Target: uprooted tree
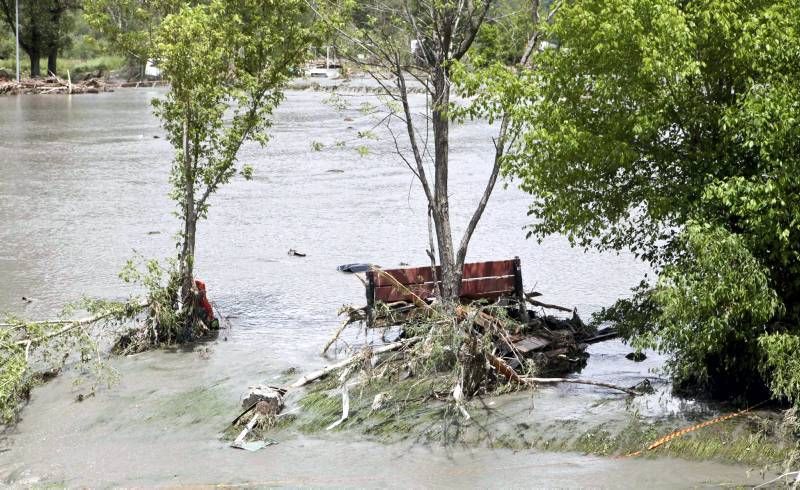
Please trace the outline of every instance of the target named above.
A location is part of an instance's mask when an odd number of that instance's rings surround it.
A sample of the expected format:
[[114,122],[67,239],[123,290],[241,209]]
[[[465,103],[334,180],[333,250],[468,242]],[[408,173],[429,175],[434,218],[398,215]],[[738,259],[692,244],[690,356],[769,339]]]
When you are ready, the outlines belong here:
[[621,301],[599,318],[616,321],[637,347],[654,347],[672,354],[670,368],[679,385],[692,386],[722,397],[764,397],[767,386],[774,396],[800,402],[800,240],[798,163],[800,159],[800,84],[800,4],[793,0],[677,2],[670,0],[589,0],[565,3],[547,35],[560,45],[539,57],[539,76],[527,79],[515,120],[527,126],[523,150],[505,169],[521,179],[522,187],[534,195],[532,232],[539,238],[554,233],[564,233],[576,245],[604,250],[630,249],[659,271],[658,282],[641,287],[633,298]]

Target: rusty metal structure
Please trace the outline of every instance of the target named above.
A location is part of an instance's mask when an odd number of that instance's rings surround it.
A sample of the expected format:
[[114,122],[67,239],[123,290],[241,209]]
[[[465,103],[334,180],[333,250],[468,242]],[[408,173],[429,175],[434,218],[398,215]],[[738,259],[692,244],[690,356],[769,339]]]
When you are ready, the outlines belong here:
[[[429,266],[391,269],[371,270],[366,272],[367,322],[370,326],[375,318],[375,307],[378,302],[391,305],[403,302],[412,304],[420,299],[427,302],[434,299],[441,274],[439,266],[435,269]],[[493,301],[503,296],[510,298],[516,302],[522,319],[527,323],[527,310],[522,278],[520,258],[516,257],[514,259],[471,263],[465,264],[461,284],[460,298],[465,302],[483,299]]]

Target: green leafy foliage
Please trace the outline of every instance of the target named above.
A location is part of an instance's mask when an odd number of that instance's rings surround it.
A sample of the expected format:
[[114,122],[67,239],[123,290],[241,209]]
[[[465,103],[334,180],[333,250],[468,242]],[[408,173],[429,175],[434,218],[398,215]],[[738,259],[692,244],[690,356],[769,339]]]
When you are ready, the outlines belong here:
[[[118,336],[112,349],[117,353],[126,354],[140,352],[155,347],[171,344],[183,340],[184,333],[182,327],[186,322],[178,308],[178,290],[180,284],[176,261],[171,259],[165,266],[153,259],[146,260],[142,256],[137,256],[126,263],[119,275],[124,282],[141,290],[145,294],[131,296],[127,303],[131,309],[131,313],[126,317],[136,323],[134,327]],[[193,332],[188,337],[200,337],[203,332]],[[142,319],[138,314],[142,312],[147,312]],[[100,304],[100,311],[108,307]]]
[[[49,57],[49,63],[55,64],[58,54],[70,46],[73,40],[71,33],[75,25],[76,16],[74,11],[80,9],[80,2],[73,0],[46,0],[30,1],[0,0],[0,20],[10,32],[16,30],[16,8],[19,7],[19,35],[20,47],[29,55],[31,76],[40,76],[40,57]],[[54,71],[53,66],[48,67]]]
[[[244,142],[253,141],[263,145],[268,141],[269,115],[283,98],[281,90],[293,67],[302,59],[312,33],[303,23],[304,3],[296,0],[278,0],[263,2],[243,0],[233,2],[216,1],[206,5],[182,8],[178,14],[170,15],[164,19],[156,36],[155,55],[165,75],[171,82],[171,89],[165,98],[153,101],[155,108],[177,153],[173,169],[174,196],[183,209],[190,189],[195,188],[200,191],[192,205],[201,217],[207,213],[207,197],[236,174],[238,151]],[[184,155],[184,135],[190,150],[190,155]],[[184,168],[186,158],[192,163],[188,171]]]
[[[172,85],[165,98],[153,100],[156,115],[160,118],[175,152],[171,175],[172,197],[177,203],[183,227],[180,237],[179,275],[181,281],[180,304],[182,310],[197,311],[193,271],[197,221],[207,217],[210,196],[239,173],[252,179],[253,169],[238,162],[239,149],[248,142],[266,145],[271,122],[269,116],[283,98],[282,88],[305,55],[314,33],[306,21],[306,3],[300,0],[247,0],[225,1],[218,0],[197,6],[185,5],[177,13],[166,16],[160,24],[153,41],[153,56]],[[179,338],[190,338],[198,319],[194,314],[184,314],[187,326]]]
[[765,332],[765,326],[783,307],[773,289],[769,287],[769,272],[756,260],[745,246],[741,237],[719,227],[690,223],[681,235],[683,255],[663,270],[656,287],[650,294],[652,300],[659,308],[647,332],[633,330],[634,345],[641,348],[653,348],[663,351],[675,353],[670,366],[679,386],[687,385],[722,395],[728,393],[758,393],[761,387],[759,378],[753,374],[759,372],[761,357],[757,340]]
[[800,158],[800,4],[792,0],[707,0],[689,3],[672,0],[586,0],[565,3],[547,32],[560,45],[537,56],[538,70],[522,84],[510,87],[527,102],[516,107],[513,118],[526,129],[518,157],[506,161],[505,172],[519,179],[522,188],[533,195],[531,234],[539,238],[554,233],[564,234],[577,246],[607,250],[629,249],[652,264],[662,275],[653,291],[644,291],[604,312],[601,317],[623,322],[632,341],[673,353],[675,376],[727,397],[759,386],[772,386],[774,396],[792,396],[800,371],[778,370],[791,343],[763,340],[774,335],[796,335],[800,330],[800,187],[797,177]]
[[800,335],[784,334],[778,334],[764,335],[759,338],[759,346],[765,354],[764,369],[768,371],[770,378],[770,385],[773,392],[783,394],[796,405],[800,399],[800,354]]
[[[479,66],[496,62],[509,66],[518,63],[534,30],[534,24],[531,12],[531,0],[507,0],[502,2],[495,2],[490,10],[487,21],[482,24],[469,57],[474,65]],[[552,2],[542,2],[548,4]]]
[[102,34],[104,40],[108,41],[115,51],[122,55],[143,63],[152,55],[155,40],[154,35],[157,31],[161,21],[169,14],[178,12],[182,5],[190,5],[198,3],[178,0],[84,0],[83,5],[86,20],[93,28]]
[[[13,316],[6,317],[0,325],[0,425],[13,423],[21,406],[29,398],[30,390],[38,384],[55,376],[68,366],[79,372],[78,381],[91,383],[87,391],[91,395],[99,384],[110,384],[116,381],[117,373],[107,363],[99,345],[103,338],[139,310],[125,303],[113,303],[86,299],[65,308],[61,315],[62,320],[32,321]],[[91,316],[83,319],[72,319],[76,309],[88,311]]]

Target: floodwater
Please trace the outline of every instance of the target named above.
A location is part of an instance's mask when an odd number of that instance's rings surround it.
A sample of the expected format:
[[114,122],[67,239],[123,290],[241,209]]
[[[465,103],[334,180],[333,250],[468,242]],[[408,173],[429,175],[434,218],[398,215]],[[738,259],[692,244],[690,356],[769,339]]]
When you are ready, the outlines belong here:
[[[239,406],[239,398],[249,385],[275,379],[285,368],[314,369],[327,362],[317,352],[339,323],[335,312],[342,304],[363,304],[363,288],[356,278],[336,271],[337,264],[368,261],[387,267],[427,263],[425,205],[409,171],[395,155],[391,137],[376,129],[379,139],[358,139],[357,132],[372,129],[376,119],[357,110],[371,96],[343,97],[349,108],[339,111],[319,92],[290,92],[275,116],[271,142],[265,150],[254,145],[244,148],[240,159],[257,169],[253,181],[236,180],[212,197],[209,219],[200,223],[195,271],[208,285],[213,301],[230,317],[234,327],[216,342],[188,351],[147,353],[113,361],[121,381],[79,404],[75,399],[80,390],[69,373],[35,390],[19,424],[0,443],[0,484],[133,485],[225,484],[367,486],[683,486],[751,483],[746,467],[668,460],[616,460],[566,453],[377,445],[345,432],[323,437],[296,436],[255,453],[232,450],[218,437]],[[171,150],[150,110],[149,100],[164,92],[129,89],[101,95],[0,97],[0,310],[38,318],[53,317],[64,304],[85,295],[112,299],[125,297],[130,291],[116,276],[135,251],[149,258],[170,256],[178,227],[167,193]],[[547,302],[576,306],[584,317],[622,296],[647,273],[647,267],[628,255],[584,253],[557,236],[540,243],[525,239],[529,198],[511,183],[494,194],[470,248],[469,261],[521,257],[526,288],[541,291]],[[456,234],[463,229],[490,169],[492,129],[483,123],[470,123],[453,129],[451,185]],[[636,402],[638,412],[658,416],[686,409],[687,403],[663,396],[664,383],[653,370],[662,362],[657,355],[638,365],[623,359],[629,349],[617,341],[591,347],[592,358],[582,376],[630,385],[650,376],[661,393]],[[624,411],[624,398],[592,387],[564,385],[541,389],[521,417],[561,420],[604,417]],[[290,247],[307,254],[305,259],[286,255]],[[363,158],[355,149],[363,144],[371,150]],[[321,151],[311,151],[313,141],[326,145]]]

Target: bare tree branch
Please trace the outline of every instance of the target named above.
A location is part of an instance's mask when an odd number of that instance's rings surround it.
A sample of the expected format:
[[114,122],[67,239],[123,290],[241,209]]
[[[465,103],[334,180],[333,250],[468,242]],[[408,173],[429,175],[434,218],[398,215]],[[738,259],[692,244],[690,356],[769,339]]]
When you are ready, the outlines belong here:
[[457,255],[457,267],[463,267],[466,257],[468,246],[477,225],[485,209],[489,199],[492,193],[500,170],[501,162],[505,152],[505,147],[508,128],[508,119],[505,115],[502,120],[499,135],[495,144],[495,155],[493,167],[490,176],[480,200],[468,224],[461,241]]
[[461,59],[469,49],[474,41],[479,30],[492,3],[492,0],[484,0],[476,23],[472,21],[473,15],[469,16],[471,24],[466,36],[462,41],[461,44],[457,50],[453,55],[453,59]]

